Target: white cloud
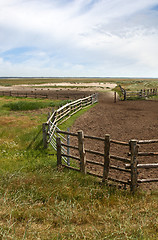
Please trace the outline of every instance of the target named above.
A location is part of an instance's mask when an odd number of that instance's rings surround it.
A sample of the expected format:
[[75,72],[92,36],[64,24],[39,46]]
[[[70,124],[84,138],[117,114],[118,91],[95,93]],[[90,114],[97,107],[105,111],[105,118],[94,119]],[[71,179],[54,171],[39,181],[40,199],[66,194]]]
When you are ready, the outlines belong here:
[[[55,74],[63,76],[79,75],[86,76],[118,76],[122,75],[147,76],[156,77],[158,74],[158,49],[157,45],[158,35],[158,16],[156,11],[151,10],[154,5],[158,4],[158,0],[86,0],[51,0],[4,0],[0,0],[0,57],[3,61],[0,60],[0,75],[22,75],[55,76]],[[22,53],[14,51],[14,54],[6,57],[5,52],[9,50],[27,47],[30,49]],[[16,62],[15,58],[18,58],[18,62]]]

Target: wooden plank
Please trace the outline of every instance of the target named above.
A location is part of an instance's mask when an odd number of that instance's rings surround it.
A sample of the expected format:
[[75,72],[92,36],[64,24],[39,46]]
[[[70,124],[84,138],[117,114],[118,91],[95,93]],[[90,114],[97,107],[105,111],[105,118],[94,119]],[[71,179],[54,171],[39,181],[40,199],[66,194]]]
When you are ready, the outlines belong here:
[[67,111],[66,113],[62,115],[58,118],[58,117],[57,115],[57,120],[55,121],[59,122],[59,121],[70,113],[70,111]]
[[108,180],[113,181],[119,183],[130,185],[130,182],[122,180],[109,177],[108,176]]
[[70,105],[74,105],[82,100],[80,99],[78,99],[70,103]]
[[85,149],[85,152],[88,153],[97,155],[105,157],[104,156],[104,154],[103,153],[91,150]]
[[158,178],[154,178],[156,179],[138,179],[138,183],[147,183],[154,182],[158,182]]
[[47,121],[47,124],[49,124],[49,123],[52,119],[54,116],[55,118],[56,112],[55,110],[53,113]]
[[59,133],[72,136],[78,136],[78,134],[70,132],[59,130],[57,130],[57,133]]
[[158,156],[158,152],[140,152],[139,151],[138,156]]
[[69,119],[71,116],[68,116],[68,117],[62,120],[59,124],[60,125]]
[[129,143],[116,140],[112,140],[111,138],[110,143],[112,143],[120,145],[129,146]]
[[103,168],[104,164],[103,163],[94,161],[92,160],[86,160],[86,162],[92,164],[100,166],[102,166]]
[[49,138],[48,143],[51,141],[56,129],[56,127],[57,125],[52,126],[54,127],[53,132],[52,130],[51,135],[49,132]]
[[140,140],[139,139],[138,144],[147,144],[154,143],[158,143],[158,139],[155,139],[151,140]]
[[61,156],[62,158],[61,153],[61,139],[57,137],[56,140],[57,156],[57,167],[63,166],[62,165],[62,160]]
[[68,157],[74,159],[78,161],[80,161],[80,158],[72,155],[64,154],[62,152],[61,156],[66,157]]
[[61,145],[65,147],[68,147],[72,149],[78,150],[78,147],[70,145],[69,145],[62,143]]
[[81,130],[79,131],[78,132],[78,145],[80,157],[80,171],[85,174],[86,174],[86,159],[84,145],[84,134],[82,130]]
[[112,165],[110,165],[110,169],[114,169],[120,171],[128,173],[131,173],[131,170],[127,170],[127,169],[116,166]]
[[70,116],[74,115],[76,113],[82,109],[82,107],[80,107],[80,108],[76,110],[76,111],[71,113]]
[[65,116],[66,114],[70,113],[70,108],[66,108],[65,110],[57,114],[57,117]]
[[[137,164],[137,168],[142,168],[147,169],[154,168],[158,168],[158,163],[152,163],[148,164]],[[131,167],[131,165],[130,164],[126,164],[125,167],[125,169],[130,169]]]
[[57,109],[57,113],[58,113],[70,105],[68,102],[67,104],[66,104],[61,107]]
[[110,135],[106,134],[105,136],[104,149],[104,162],[103,177],[102,182],[103,182],[107,181],[109,172],[110,158]]
[[130,163],[132,161],[130,159],[126,158],[113,155],[110,155],[110,158],[113,159],[118,160],[124,163]]
[[131,186],[130,184],[131,188],[131,192],[134,194],[136,192],[138,184],[137,181],[137,163],[138,165],[137,161],[138,149],[139,148],[137,144],[137,140],[130,140],[130,144],[131,156]]

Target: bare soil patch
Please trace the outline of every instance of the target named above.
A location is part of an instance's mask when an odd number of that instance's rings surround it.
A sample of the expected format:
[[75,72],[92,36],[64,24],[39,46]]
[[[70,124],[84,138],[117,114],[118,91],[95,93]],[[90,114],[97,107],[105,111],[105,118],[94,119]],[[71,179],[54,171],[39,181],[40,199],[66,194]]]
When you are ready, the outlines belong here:
[[6,88],[6,87],[2,89],[0,89],[0,95],[3,96],[23,97],[38,98],[58,99],[62,100],[69,99],[76,99],[85,97],[90,95],[91,94],[95,93],[95,92],[92,88],[91,91],[90,91],[86,89],[78,90],[72,89],[74,90],[62,88],[56,89],[50,89],[40,88],[42,89],[36,88],[38,89],[34,88],[34,89],[23,87],[20,88],[15,90],[14,88],[10,87]]
[[[75,132],[79,130],[83,130],[85,134],[101,137],[105,137],[105,134],[110,134],[111,139],[126,141],[127,142],[131,139],[145,140],[154,139],[158,139],[158,101],[119,101],[116,103],[113,102],[113,98],[107,93],[99,93],[99,103],[83,115],[79,117],[76,121],[74,125],[71,129],[71,131]],[[129,150],[128,147],[117,146],[112,143],[111,149],[111,153],[116,155],[126,157]],[[149,178],[158,178],[157,169],[153,169],[151,170],[140,170],[138,178],[142,179]],[[85,142],[87,148],[93,150],[98,150],[103,153],[103,145],[93,140],[91,141]],[[158,144],[152,144],[144,146],[140,145],[140,151],[143,152],[147,151],[158,152]],[[119,179],[123,179],[128,180],[130,174],[122,173],[113,170],[109,173],[111,177],[115,177]],[[139,163],[158,163],[158,157],[139,157],[138,159]],[[157,183],[149,184],[142,186],[149,189],[157,187]],[[123,166],[121,162],[115,161],[111,163],[118,166]],[[98,159],[100,161],[104,160],[96,158],[89,155],[86,157],[94,160]],[[94,166],[92,170],[97,172],[99,168]]]
[[116,87],[116,83],[111,83],[105,82],[107,83],[97,82],[84,83],[82,82],[63,82],[59,83],[45,83],[41,84],[17,85],[7,86],[9,87],[0,86],[0,95],[16,96],[23,97],[43,98],[56,99],[75,99],[82,98],[91,94],[92,94],[97,91],[108,91]]

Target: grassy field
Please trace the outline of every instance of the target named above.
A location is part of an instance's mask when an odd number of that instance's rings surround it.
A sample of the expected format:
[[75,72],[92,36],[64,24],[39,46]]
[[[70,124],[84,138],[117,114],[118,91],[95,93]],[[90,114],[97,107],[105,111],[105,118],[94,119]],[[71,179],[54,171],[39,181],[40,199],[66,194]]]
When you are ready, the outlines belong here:
[[[53,103],[49,100],[28,99],[24,99],[5,97],[0,97],[0,108],[0,191],[0,239],[12,239],[16,240],[27,239],[31,240],[36,239],[48,240],[53,239],[115,239],[122,239],[156,240],[158,232],[158,221],[157,217],[158,207],[158,192],[140,192],[133,197],[128,191],[102,186],[99,181],[95,178],[66,170],[57,171],[56,166],[56,156],[54,151],[50,149],[44,150],[42,144],[42,136],[41,127],[42,123],[46,121],[48,111],[53,107],[62,103],[58,101]],[[72,125],[76,118],[86,110],[82,110],[62,125],[63,130]],[[35,102],[38,107],[31,110],[27,108]],[[20,103],[25,100],[24,106]],[[42,107],[46,103],[45,108]]]
[[0,78],[0,85],[5,86],[17,85],[26,84],[37,84],[56,83],[68,82],[73,83],[83,83],[98,82],[103,83],[107,82],[120,84],[128,90],[139,90],[143,88],[154,88],[158,87],[158,79],[151,78],[79,78],[75,77],[77,78]]

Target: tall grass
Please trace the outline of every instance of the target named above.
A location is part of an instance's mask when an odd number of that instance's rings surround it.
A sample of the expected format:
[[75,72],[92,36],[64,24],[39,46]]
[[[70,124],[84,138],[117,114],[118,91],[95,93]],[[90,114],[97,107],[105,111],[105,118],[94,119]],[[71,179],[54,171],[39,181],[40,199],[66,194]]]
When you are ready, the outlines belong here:
[[39,101],[28,101],[22,100],[24,101],[20,100],[22,101],[10,102],[5,104],[1,107],[8,108],[10,109],[8,110],[19,111],[23,111],[39,109],[43,108],[52,107],[59,107],[67,103],[68,102],[67,100],[59,101],[53,101],[55,102],[48,100],[50,101],[44,101],[46,102],[41,101],[37,100]]
[[[103,186],[97,179],[90,176],[85,176],[80,173],[62,169],[59,172],[56,167],[56,153],[50,148],[43,150],[42,141],[41,123],[47,120],[47,109],[42,112],[34,110],[33,112],[11,111],[6,109],[9,114],[0,116],[0,206],[0,239],[13,239],[17,240],[26,239],[30,240],[41,239],[47,240],[54,239],[115,239],[129,239],[156,240],[158,229],[157,221],[158,201],[158,191],[146,193],[140,191],[138,195],[131,196],[129,192],[124,190],[119,190],[113,187]],[[62,130],[71,125],[82,112],[80,112],[67,122],[60,126]],[[0,107],[0,111],[8,99],[3,98]]]

